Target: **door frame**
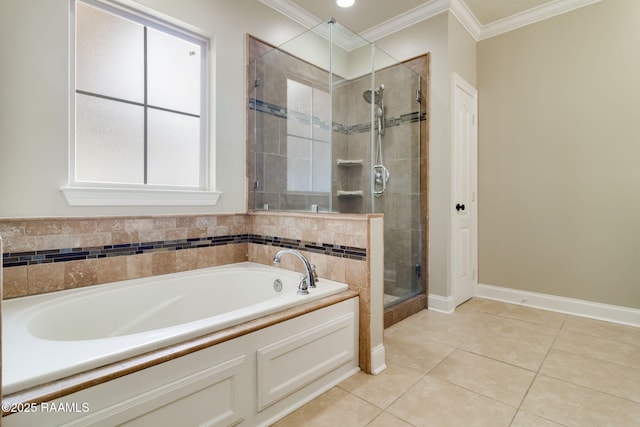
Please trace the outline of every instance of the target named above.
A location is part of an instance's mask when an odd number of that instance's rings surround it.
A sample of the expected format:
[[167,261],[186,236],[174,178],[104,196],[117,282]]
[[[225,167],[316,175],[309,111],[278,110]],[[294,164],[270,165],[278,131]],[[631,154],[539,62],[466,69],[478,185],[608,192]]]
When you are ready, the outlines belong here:
[[459,202],[455,200],[455,186],[459,175],[454,160],[458,151],[456,124],[456,91],[461,90],[469,94],[473,101],[473,119],[471,145],[469,149],[470,163],[474,166],[469,173],[472,197],[468,202],[471,213],[471,226],[470,245],[472,249],[471,264],[472,262],[473,275],[474,297],[477,291],[478,279],[478,93],[477,89],[461,77],[455,71],[452,75],[451,110],[451,181],[450,214],[450,251],[449,274],[451,289],[450,298],[452,311],[468,298],[461,299],[456,291],[459,287],[455,273],[456,235],[456,211],[454,205]]

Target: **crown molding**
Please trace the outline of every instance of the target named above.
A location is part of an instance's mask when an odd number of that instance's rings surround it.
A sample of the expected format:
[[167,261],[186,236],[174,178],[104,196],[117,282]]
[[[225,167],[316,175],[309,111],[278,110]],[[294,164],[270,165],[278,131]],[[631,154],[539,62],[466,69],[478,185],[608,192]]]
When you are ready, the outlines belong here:
[[432,0],[407,11],[388,20],[367,29],[361,33],[362,37],[371,42],[387,36],[396,32],[440,14],[448,11],[452,0]]
[[451,0],[449,10],[452,14],[463,26],[472,37],[478,42],[483,28],[475,16],[463,0]]
[[[358,34],[345,31],[337,31],[333,36],[333,40],[342,47],[349,51],[361,46],[367,42],[372,42],[445,12],[449,11],[463,26],[476,41],[480,41],[587,6],[603,0],[556,0],[482,26],[463,0],[431,0],[390,19],[367,29]],[[290,0],[257,0],[308,29],[318,26],[323,20],[310,13]]]
[[[346,50],[351,51],[368,43],[384,37],[449,10],[451,0],[432,0],[423,4],[384,22],[371,27],[359,34],[349,34],[345,31],[336,31],[332,36],[333,40],[340,46]],[[265,5],[280,13],[286,17],[308,29],[316,27],[324,21],[290,0],[257,0]],[[318,28],[318,33],[328,39],[328,31]]]
[[593,4],[600,2],[602,0],[558,0],[542,5],[533,8],[483,26],[479,34],[477,40],[481,40],[489,38],[538,22]]
[[368,40],[363,40],[362,37],[350,31],[344,27],[334,27],[331,36],[329,33],[328,27],[319,27],[319,25],[325,21],[310,13],[305,9],[289,0],[257,0],[297,23],[308,29],[314,30],[318,34],[327,39],[331,37],[332,41],[346,50],[349,51],[361,46],[367,44]]
[[262,3],[290,19],[308,29],[312,28],[324,21],[307,11],[307,10],[288,0],[257,0]]

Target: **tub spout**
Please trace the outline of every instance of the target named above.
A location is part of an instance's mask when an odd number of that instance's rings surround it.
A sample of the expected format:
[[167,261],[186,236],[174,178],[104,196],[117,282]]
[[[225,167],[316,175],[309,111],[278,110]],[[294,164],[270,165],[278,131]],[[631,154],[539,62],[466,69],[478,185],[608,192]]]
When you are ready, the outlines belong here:
[[299,258],[303,263],[305,267],[306,272],[302,279],[300,285],[300,289],[306,290],[306,288],[311,287],[311,288],[316,287],[317,276],[315,270],[315,266],[311,265],[304,255],[297,250],[291,249],[283,249],[278,252],[275,256],[273,260],[273,264],[278,264],[282,255],[287,254],[292,254]]

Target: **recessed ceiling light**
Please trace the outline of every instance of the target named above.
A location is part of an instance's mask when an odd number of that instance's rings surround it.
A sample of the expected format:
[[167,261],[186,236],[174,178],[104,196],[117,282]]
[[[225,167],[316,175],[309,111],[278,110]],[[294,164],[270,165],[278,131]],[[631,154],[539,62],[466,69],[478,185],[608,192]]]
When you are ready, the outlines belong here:
[[355,0],[337,0],[337,5],[344,8],[349,7],[350,7],[354,4]]

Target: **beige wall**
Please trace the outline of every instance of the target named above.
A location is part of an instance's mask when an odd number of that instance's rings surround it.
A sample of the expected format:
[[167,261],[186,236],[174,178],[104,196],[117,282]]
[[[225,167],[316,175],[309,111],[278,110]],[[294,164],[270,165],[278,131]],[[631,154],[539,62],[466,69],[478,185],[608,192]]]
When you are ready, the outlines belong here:
[[452,14],[448,14],[448,40],[449,62],[449,78],[455,72],[475,88],[476,84],[477,42],[466,30],[458,20]]
[[640,122],[640,3],[636,0],[608,0],[478,43],[479,135],[479,278],[481,283],[629,307],[640,308],[640,168],[640,143],[637,127]]

